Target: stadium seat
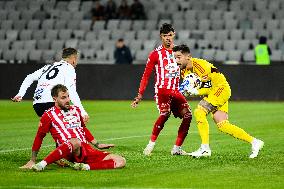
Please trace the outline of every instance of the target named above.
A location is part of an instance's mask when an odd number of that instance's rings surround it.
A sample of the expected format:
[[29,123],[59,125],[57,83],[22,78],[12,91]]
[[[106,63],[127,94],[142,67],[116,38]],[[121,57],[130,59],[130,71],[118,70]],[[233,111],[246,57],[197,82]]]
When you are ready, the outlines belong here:
[[40,20],[29,20],[27,25],[27,29],[36,30],[38,30],[40,25]]
[[12,62],[13,63],[15,59],[16,52],[17,51],[13,49],[11,50],[7,50],[3,51],[3,59],[9,62]]
[[223,14],[223,18],[226,20],[231,20],[235,19],[236,16],[234,11],[224,11]]
[[144,50],[148,50],[149,52],[153,51],[156,45],[156,40],[152,40],[154,39],[150,40],[147,40],[143,41],[143,48]]
[[79,41],[78,45],[78,49],[80,50],[85,49],[89,49],[90,47],[90,41],[81,41],[83,40]]
[[204,19],[203,19],[199,21],[199,30],[201,30],[205,31],[210,29],[210,23],[211,25],[210,20]]
[[244,52],[243,59],[245,62],[255,62],[255,54],[253,50],[249,50],[249,51]]
[[128,20],[121,20],[119,25],[119,29],[123,30],[128,31],[131,29],[132,21]]
[[223,16],[223,12],[220,10],[214,10],[210,12],[209,15],[209,19],[215,20],[219,20],[223,19],[222,16]]
[[136,33],[135,31],[126,31],[124,37],[124,39],[130,41],[135,39]]
[[105,29],[106,22],[104,21],[95,21],[92,27],[93,30],[97,32],[98,32]]
[[88,31],[85,36],[85,40],[90,41],[90,40],[94,40],[98,37],[96,37],[96,33],[92,31]]
[[216,36],[216,32],[214,30],[212,31],[208,30],[210,31],[205,31],[204,35],[204,39],[211,41],[215,40]]
[[149,51],[145,50],[140,50],[142,51],[137,51],[136,54],[135,59],[137,60],[132,63],[136,64],[146,64],[147,59],[149,54]]
[[125,31],[123,30],[113,30],[111,33],[111,39],[114,40],[118,40],[120,38],[124,38]]
[[197,15],[195,16],[197,16],[197,20],[203,20],[206,19],[204,20],[208,19],[209,13],[209,11],[207,10],[202,9],[204,10],[201,9],[196,9],[194,10],[199,10]]
[[13,24],[13,26],[14,30],[18,30],[18,31],[22,30],[26,28],[26,20],[15,20]]
[[212,30],[223,30],[224,28],[224,21],[222,20],[212,20],[211,27]]
[[73,21],[76,20],[80,21],[84,19],[84,11],[74,11],[76,12],[72,11],[72,19]]
[[79,29],[81,30],[90,31],[90,30],[92,26],[92,20],[81,20],[79,25]]
[[58,30],[65,29],[66,28],[67,20],[56,20],[54,25],[54,29]]
[[261,30],[265,29],[265,19],[257,19],[253,20],[252,24],[252,28],[257,30]]
[[215,54],[216,50],[214,49],[204,49],[202,53],[202,58],[209,61],[213,61],[215,58]]
[[216,39],[219,40],[223,40],[224,41],[229,39],[229,30],[218,30],[220,31],[216,31]]
[[160,34],[160,31],[158,30],[153,30],[150,32],[149,39],[152,40],[157,40],[155,39],[159,38]]
[[283,39],[283,32],[284,34],[283,30],[279,29],[277,30],[275,30],[271,31],[271,35],[272,39],[280,41],[284,40]]
[[29,50],[23,49],[18,50],[16,51],[15,60],[17,60],[19,64],[20,63],[27,63]]
[[197,44],[199,49],[205,49],[209,48],[210,41],[208,40],[198,40]]
[[[0,17],[1,19],[0,20],[6,20],[7,18],[8,13],[7,10],[1,10],[0,13]],[[0,1],[0,2],[4,2],[2,1]]]
[[100,30],[98,35],[98,39],[107,41],[108,40],[110,39],[110,35],[111,31],[109,30]]
[[196,44],[196,40],[194,39],[188,39],[190,40],[186,40],[182,42],[187,45],[190,49],[190,50],[194,49]]
[[59,51],[63,49],[65,41],[63,40],[52,40],[50,46],[52,47],[50,49],[57,51]]
[[1,23],[1,29],[4,30],[11,30],[13,25],[13,20],[3,20]]
[[16,30],[7,30],[6,33],[6,39],[11,40],[12,41],[17,40],[18,36],[18,31]]
[[134,49],[138,51],[142,49],[142,40],[140,39],[136,39],[138,40],[132,40],[129,45],[130,50],[131,49]]
[[81,1],[71,0],[73,1],[70,1],[67,7],[67,10],[71,11],[69,12],[74,12],[79,10]]
[[121,20],[116,20],[112,19],[107,22],[107,26],[106,29],[110,30],[114,30],[118,29],[118,28],[120,21]]
[[73,30],[73,32],[74,38],[79,39],[81,40],[85,38],[85,31],[83,30]]
[[185,28],[185,21],[183,20],[173,20],[173,27],[174,27],[176,31],[184,30]]
[[96,56],[95,60],[98,61],[97,63],[103,62],[107,60],[108,60],[108,51],[106,50],[99,50],[97,51],[96,52]]
[[272,31],[279,29],[279,24],[280,24],[279,20],[267,20],[266,25],[267,30]]
[[148,30],[140,30],[138,31],[137,32],[137,39],[141,40],[145,40],[149,39],[150,33],[150,31]]
[[4,52],[10,48],[10,44],[11,44],[10,40],[0,40],[0,49],[4,50],[2,51]]
[[216,52],[214,60],[220,62],[225,62],[227,60],[227,56],[228,52],[224,50],[216,50]]
[[228,51],[236,49],[236,45],[237,41],[235,40],[225,40],[223,43],[223,50]]
[[210,41],[211,46],[213,47],[211,48],[218,49],[222,49],[223,41],[219,40],[212,40],[213,41]]
[[20,11],[12,10],[8,12],[7,20],[8,18],[8,20],[12,20],[15,21],[20,19]]
[[244,33],[244,39],[251,40],[256,39],[257,33],[257,31],[252,29],[250,30],[245,30]]
[[133,21],[132,30],[136,31],[143,30],[145,25],[145,21],[143,20],[135,20]]
[[231,29],[230,35],[230,39],[233,40],[241,40],[243,37],[243,30],[241,30],[233,29],[232,31]]
[[24,41],[13,41],[11,47],[11,49],[20,50],[18,49],[23,49],[24,47]]
[[32,39],[39,40],[44,39],[45,35],[45,31],[43,30],[36,30],[32,32]]
[[6,37],[6,31],[4,30],[0,30],[0,40],[4,40]]
[[36,48],[36,40],[28,40],[24,41],[24,48],[23,46],[24,49],[33,50]]
[[78,30],[77,29],[79,28],[80,20],[74,19],[76,20],[72,20],[72,22],[67,22],[66,29]]
[[189,30],[179,30],[178,32],[177,30],[177,35],[178,39],[184,41],[189,39],[190,34]]
[[71,38],[72,30],[70,29],[63,29],[59,31],[58,35],[59,39],[66,40],[70,39]]
[[229,61],[233,61],[240,62],[241,61],[241,57],[242,55],[241,50],[229,50],[228,53],[228,59]]
[[101,40],[90,40],[90,48],[96,50],[94,51],[100,50],[104,47],[102,47],[103,41]]
[[54,19],[45,19],[47,20],[43,20],[41,27],[41,29],[46,30],[50,30],[54,29],[54,25],[55,21]]
[[104,41],[102,44],[102,50],[109,51],[110,52],[114,52],[115,48],[115,45],[116,41],[114,40],[107,40],[109,41]]
[[37,43],[37,49],[45,50],[49,49],[50,45],[50,40],[48,39],[41,39],[43,40],[38,40]]
[[148,20],[146,21],[145,22],[145,30],[156,30],[157,28],[157,21],[155,20]]
[[65,47],[69,48],[67,47],[77,48],[78,42],[78,40],[76,39],[68,39],[67,41],[66,39],[65,46]]
[[81,10],[83,10],[87,12],[91,10],[93,6],[93,1],[82,1],[81,4],[82,2],[81,6]]
[[250,41],[248,40],[238,40],[237,43],[237,49],[238,49],[244,52],[245,51],[249,50],[250,45]]
[[46,39],[52,40],[56,40],[58,37],[58,30],[52,29],[54,30],[47,30],[45,36]]
[[239,25],[239,29],[244,30],[253,28],[252,27],[252,22],[249,20],[245,20],[247,19],[243,20],[240,20]]
[[281,50],[273,50],[271,55],[270,58],[273,63],[274,61],[278,62],[282,61],[282,53],[284,56],[284,52],[283,54]]

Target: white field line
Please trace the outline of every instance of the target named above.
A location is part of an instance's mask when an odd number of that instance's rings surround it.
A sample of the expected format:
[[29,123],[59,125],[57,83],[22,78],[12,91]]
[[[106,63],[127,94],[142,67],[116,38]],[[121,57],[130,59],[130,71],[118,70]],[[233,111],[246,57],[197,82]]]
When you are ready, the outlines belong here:
[[[121,140],[126,139],[137,138],[148,137],[151,135],[147,134],[149,135],[143,135],[131,136],[121,137],[113,138],[103,139],[99,141],[108,141]],[[0,153],[7,153],[11,152],[20,151],[31,150],[31,147],[27,147],[29,148],[18,148],[14,149],[0,150]],[[40,147],[43,148],[53,147],[56,145],[54,144],[52,145],[47,145]],[[168,135],[166,134],[159,134],[162,135]]]

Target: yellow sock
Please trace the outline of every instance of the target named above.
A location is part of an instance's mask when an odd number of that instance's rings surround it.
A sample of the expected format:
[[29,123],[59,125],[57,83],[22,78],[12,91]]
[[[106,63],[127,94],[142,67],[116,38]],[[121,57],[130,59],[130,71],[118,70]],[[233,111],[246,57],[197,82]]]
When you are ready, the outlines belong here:
[[209,144],[209,126],[208,122],[206,118],[207,113],[205,109],[200,106],[199,105],[197,109],[195,109],[194,113],[197,123],[197,125],[199,132],[201,138],[202,144]]
[[247,142],[251,143],[253,139],[253,137],[251,136],[242,129],[232,124],[227,120],[225,120],[223,121],[218,123],[217,125],[219,130],[223,132],[233,136],[234,137],[238,139],[243,140]]

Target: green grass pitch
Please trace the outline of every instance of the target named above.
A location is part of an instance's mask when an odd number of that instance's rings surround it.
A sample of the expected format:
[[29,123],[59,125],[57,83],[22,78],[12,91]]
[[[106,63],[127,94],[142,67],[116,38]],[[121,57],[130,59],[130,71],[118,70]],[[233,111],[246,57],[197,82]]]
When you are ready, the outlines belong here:
[[[92,118],[87,126],[100,142],[109,143],[114,143],[116,147],[107,151],[123,155],[127,161],[126,168],[115,170],[107,170],[83,172],[73,170],[69,168],[61,168],[53,164],[48,166],[43,172],[23,171],[18,168],[30,159],[30,150],[38,125],[38,119],[33,110],[31,101],[26,101],[19,103],[1,100],[0,105],[0,188],[132,188],[243,188],[284,188],[284,109],[284,102],[230,102],[230,121],[242,128],[252,135],[262,139],[266,144],[257,159],[248,159],[252,147],[246,143],[219,132],[209,116],[212,156],[208,158],[194,159],[187,156],[171,156],[170,151],[174,143],[180,120],[171,117],[159,137],[153,154],[149,157],[144,157],[142,152],[149,139],[153,124],[158,115],[155,103],[151,101],[143,101],[137,109],[132,109],[129,101],[84,101],[83,103]],[[184,145],[186,151],[196,150],[200,144],[200,140],[194,118],[189,133]],[[48,133],[39,154],[39,161],[56,146]],[[197,102],[189,102],[192,108],[196,108]]]

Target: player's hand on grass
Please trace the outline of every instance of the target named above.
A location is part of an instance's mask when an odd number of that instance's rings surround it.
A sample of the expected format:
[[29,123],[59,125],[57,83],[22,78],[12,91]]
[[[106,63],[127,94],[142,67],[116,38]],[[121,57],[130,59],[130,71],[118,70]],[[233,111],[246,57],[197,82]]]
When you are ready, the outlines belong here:
[[19,102],[23,99],[22,98],[21,96],[16,96],[10,99],[14,102]]
[[35,163],[33,160],[28,161],[25,165],[24,165],[18,168],[23,169],[32,169],[32,166],[36,164]]
[[142,95],[138,93],[137,97],[135,97],[133,102],[131,104],[132,107],[135,108],[139,105],[138,104],[142,99]]
[[111,148],[115,146],[114,144],[98,144],[97,147],[99,149],[107,149]]

